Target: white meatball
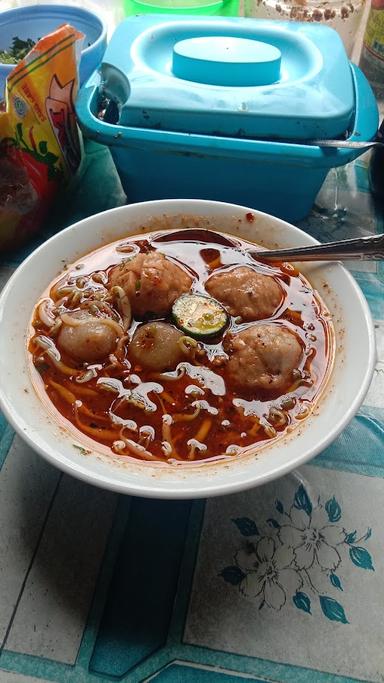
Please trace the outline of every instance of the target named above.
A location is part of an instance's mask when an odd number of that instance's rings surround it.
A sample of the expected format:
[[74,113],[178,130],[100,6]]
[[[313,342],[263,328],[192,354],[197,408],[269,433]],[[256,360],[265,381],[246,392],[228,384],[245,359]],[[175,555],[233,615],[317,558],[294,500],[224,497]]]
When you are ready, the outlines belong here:
[[298,368],[302,357],[302,348],[295,334],[286,327],[278,324],[255,324],[232,336],[227,346],[230,357],[227,367],[228,375],[231,383],[239,390],[248,393],[258,392],[260,390],[271,392],[279,391],[281,393],[289,387],[293,380],[293,370]]
[[146,369],[157,371],[169,370],[174,369],[179,362],[185,357],[179,343],[178,343],[183,334],[172,326],[166,323],[158,322],[154,322],[141,325],[136,331],[129,346],[129,355],[132,360]]
[[271,317],[281,303],[283,294],[282,289],[278,282],[271,276],[259,273],[249,267],[242,266],[214,274],[209,278],[205,285],[208,292],[225,306],[233,316],[239,316],[245,321],[259,320]]
[[193,279],[181,268],[157,251],[153,251],[146,254],[139,254],[131,260],[123,263],[113,269],[110,275],[110,285],[122,287],[130,300],[133,312],[141,317],[148,313],[153,313],[159,315],[166,315],[170,310],[174,302],[180,295],[189,291]]
[[115,350],[119,332],[102,319],[96,317],[85,311],[76,311],[66,315],[73,320],[73,325],[65,323],[62,324],[57,340],[58,348],[63,351],[76,360],[91,362],[102,360]]

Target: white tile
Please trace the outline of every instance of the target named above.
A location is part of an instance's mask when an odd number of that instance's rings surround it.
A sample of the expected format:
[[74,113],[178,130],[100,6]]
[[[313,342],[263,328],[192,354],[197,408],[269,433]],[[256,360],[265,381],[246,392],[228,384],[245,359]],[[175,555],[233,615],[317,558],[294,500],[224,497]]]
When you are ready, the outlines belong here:
[[374,326],[375,324],[375,335],[376,339],[377,351],[378,360],[384,363],[384,321],[375,321]]
[[352,271],[352,275],[354,272],[359,273],[366,273],[375,274],[377,271],[377,265],[375,261],[365,261],[347,260],[343,260],[343,264],[348,270]]
[[364,405],[372,407],[380,408],[384,410],[384,362],[378,362],[375,368],[374,373],[370,387],[364,401]]
[[376,365],[370,388],[364,401],[364,404],[371,407],[375,407],[384,409],[384,321],[375,321],[375,332],[377,355],[378,361]]
[[58,472],[30,449],[19,437],[15,436],[6,460],[0,472],[0,606],[0,644],[4,638],[27,571],[33,555],[49,504],[59,476]]
[[71,664],[75,662],[94,591],[98,573],[117,500],[117,495],[87,485],[66,475],[62,480],[37,554],[26,584],[6,645],[6,649]]
[[[299,568],[303,563],[302,551],[311,548],[309,540],[293,558],[292,571],[287,573],[281,570],[292,554],[286,542],[281,544],[278,530],[267,525],[266,520],[272,518],[284,525],[292,524],[290,519],[276,511],[275,500],[280,499],[288,512],[298,485],[292,476],[246,493],[208,501],[184,637],[186,642],[226,652],[267,659],[374,682],[382,682],[384,675],[384,651],[382,645],[384,602],[383,578],[384,574],[384,531],[381,521],[384,498],[384,483],[383,479],[307,466],[299,471],[307,478],[314,500],[324,504],[336,491],[342,514],[341,519],[331,525],[323,508],[324,520],[316,529],[332,526],[333,530],[321,533],[330,535],[337,526],[344,540],[343,528],[352,533],[356,529],[358,538],[372,526],[372,538],[359,541],[358,546],[366,549],[372,557],[374,571],[356,566],[350,558],[348,545],[344,542],[338,545],[333,541],[326,547],[321,540],[322,570],[315,559],[306,576]],[[265,604],[261,610],[262,592],[256,597],[256,578],[264,575],[266,564],[251,573],[245,566],[255,555],[236,555],[250,541],[256,543],[263,536],[271,537],[268,548],[274,552],[274,562],[280,554],[280,570],[268,585],[273,587],[268,599],[281,609],[273,609]],[[330,597],[342,605],[349,624],[327,619],[320,607],[319,595]],[[245,538],[231,520],[245,517],[255,521],[261,536]],[[237,560],[247,578],[238,585],[225,582],[220,574],[224,567],[236,566]],[[296,608],[292,600],[300,576],[304,583],[300,589],[311,601],[311,615]],[[337,558],[331,544],[342,559],[335,572],[344,590],[333,587],[324,568]],[[311,521],[305,512],[293,513]],[[276,586],[276,581],[281,585],[283,593]],[[309,579],[318,592],[310,587]]]

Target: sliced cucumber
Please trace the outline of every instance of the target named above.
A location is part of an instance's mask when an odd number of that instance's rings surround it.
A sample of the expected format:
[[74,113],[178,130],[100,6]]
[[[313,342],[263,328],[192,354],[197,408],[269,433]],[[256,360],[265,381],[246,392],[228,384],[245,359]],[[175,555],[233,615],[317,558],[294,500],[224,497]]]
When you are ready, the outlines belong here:
[[196,338],[204,338],[218,335],[224,330],[228,323],[229,318],[227,312],[218,301],[210,297],[198,294],[184,294],[177,299],[172,308],[172,316],[174,321],[179,328],[187,334]]

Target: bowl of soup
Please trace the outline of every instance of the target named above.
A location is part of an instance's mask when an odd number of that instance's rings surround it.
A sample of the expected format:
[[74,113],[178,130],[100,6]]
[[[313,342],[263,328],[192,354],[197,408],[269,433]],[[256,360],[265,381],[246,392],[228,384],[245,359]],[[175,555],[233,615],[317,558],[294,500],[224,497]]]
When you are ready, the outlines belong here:
[[63,470],[90,483],[127,494],[171,498],[203,497],[223,494],[259,485],[288,472],[326,448],[353,416],[364,398],[372,376],[375,357],[373,327],[367,303],[351,275],[338,263],[290,264],[284,262],[271,264],[259,254],[266,249],[315,243],[312,237],[277,218],[241,206],[202,200],[162,200],[121,207],[86,219],[55,235],[27,258],[8,282],[0,298],[0,406],[13,427],[38,453]]

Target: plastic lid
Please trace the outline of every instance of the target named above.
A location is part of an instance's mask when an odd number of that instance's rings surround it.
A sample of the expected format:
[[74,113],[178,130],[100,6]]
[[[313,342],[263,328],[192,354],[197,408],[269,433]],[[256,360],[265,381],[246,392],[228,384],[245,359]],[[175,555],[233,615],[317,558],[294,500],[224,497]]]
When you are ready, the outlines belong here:
[[176,43],[173,48],[172,72],[176,77],[199,83],[227,86],[254,86],[270,84],[276,82],[280,76],[281,53],[279,49],[267,43],[244,38],[215,36],[217,37],[202,37],[186,39]]
[[325,26],[306,23],[230,18],[148,15],[128,18],[116,30],[104,56],[102,74],[107,94],[118,102],[121,125],[217,135],[273,139],[288,139],[333,138],[345,134],[354,118],[355,98],[351,69],[342,41],[336,32]]

